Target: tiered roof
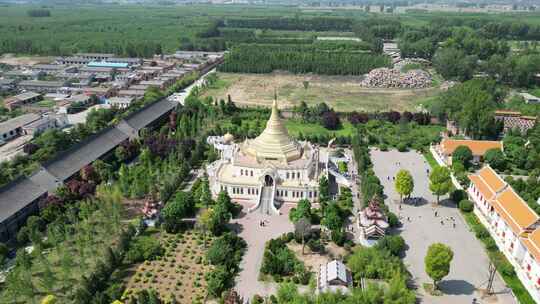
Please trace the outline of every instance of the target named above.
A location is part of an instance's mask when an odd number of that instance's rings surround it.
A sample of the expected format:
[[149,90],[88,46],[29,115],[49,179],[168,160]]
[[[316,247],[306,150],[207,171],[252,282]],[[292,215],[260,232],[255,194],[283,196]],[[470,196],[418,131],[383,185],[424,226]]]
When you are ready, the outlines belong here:
[[290,137],[283,121],[279,116],[279,113],[276,100],[274,102],[272,108],[272,113],[264,131],[256,138],[252,140],[246,140],[241,147],[241,150],[246,154],[259,160],[277,160],[283,162],[289,162],[302,158],[302,150],[301,145]]

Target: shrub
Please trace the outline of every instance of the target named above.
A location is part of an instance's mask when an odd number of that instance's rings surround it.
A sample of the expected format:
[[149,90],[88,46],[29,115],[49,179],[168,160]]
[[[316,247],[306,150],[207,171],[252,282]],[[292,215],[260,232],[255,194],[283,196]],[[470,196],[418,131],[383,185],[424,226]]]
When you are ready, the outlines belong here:
[[390,227],[397,227],[399,224],[399,219],[396,214],[395,214],[392,212],[388,212],[387,216],[388,218],[388,222]]
[[408,147],[407,146],[405,143],[401,142],[398,144],[397,145],[397,150],[400,152],[406,152]]
[[344,231],[340,229],[336,230],[332,230],[331,234],[331,238],[334,243],[339,246],[343,246],[345,242],[346,238],[346,235]]
[[147,236],[139,236],[134,240],[127,253],[127,258],[131,263],[141,262],[145,260],[151,260],[155,259],[163,254],[164,250],[157,239],[153,237]]
[[406,245],[404,240],[401,236],[397,235],[388,235],[379,240],[376,247],[382,250],[386,250],[395,256],[399,256],[401,252],[405,249],[405,245]]
[[464,190],[456,189],[450,193],[450,198],[453,202],[458,203],[467,198],[467,195],[465,191]]
[[48,295],[42,299],[41,304],[55,304],[57,303],[57,299],[56,296],[52,295]]
[[473,203],[471,201],[464,199],[459,202],[459,209],[463,212],[467,212],[467,213],[472,211],[474,207]]
[[380,150],[383,151],[388,151],[388,146],[385,144],[381,144],[380,146]]

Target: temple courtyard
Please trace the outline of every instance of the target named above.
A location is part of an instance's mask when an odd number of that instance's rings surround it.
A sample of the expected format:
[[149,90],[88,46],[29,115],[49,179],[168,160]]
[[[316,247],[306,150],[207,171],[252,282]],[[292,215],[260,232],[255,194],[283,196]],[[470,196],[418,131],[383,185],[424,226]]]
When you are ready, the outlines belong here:
[[[385,201],[392,211],[399,215],[403,224],[398,232],[405,240],[408,247],[405,253],[404,261],[412,275],[414,283],[418,289],[419,295],[423,303],[438,304],[473,303],[473,299],[477,299],[478,303],[497,303],[512,304],[517,302],[511,294],[510,289],[506,287],[498,274],[495,278],[494,289],[496,295],[489,298],[482,299],[481,289],[485,289],[487,285],[489,260],[482,245],[470,230],[457,208],[444,197],[439,206],[435,206],[436,198],[429,190],[429,179],[428,175],[429,165],[421,154],[417,152],[399,152],[395,150],[384,152],[373,149],[370,154],[374,165],[374,170],[384,187],[384,193],[388,196]],[[432,283],[425,271],[424,258],[430,245],[437,242],[444,243],[452,248],[454,256],[451,266],[450,274],[439,284],[445,295],[439,296],[432,296],[423,291],[422,283]],[[399,210],[399,196],[395,190],[393,178],[400,169],[408,170],[414,178],[414,190],[411,196],[423,198],[417,206],[405,204]],[[437,218],[434,211],[438,213]]]

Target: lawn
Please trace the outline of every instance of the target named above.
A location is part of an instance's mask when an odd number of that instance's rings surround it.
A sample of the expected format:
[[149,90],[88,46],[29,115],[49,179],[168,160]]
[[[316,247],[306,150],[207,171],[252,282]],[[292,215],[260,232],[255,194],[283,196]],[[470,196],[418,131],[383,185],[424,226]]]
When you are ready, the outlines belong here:
[[[156,290],[162,299],[174,297],[178,303],[202,303],[207,296],[206,289],[207,284],[205,280],[205,274],[212,268],[205,260],[205,249],[204,238],[201,234],[190,231],[180,234],[170,234],[163,232],[159,233],[154,231],[155,237],[159,237],[163,247],[165,248],[165,254],[159,259],[152,261],[146,261],[135,267],[135,274],[128,279],[126,291],[124,294],[127,296],[138,293],[136,291],[147,289],[152,289]],[[207,239],[207,246],[211,244],[211,239]]]
[[290,135],[298,137],[300,133],[304,136],[312,136],[316,135],[319,136],[323,135],[342,136],[342,137],[353,136],[356,130],[352,124],[347,121],[342,121],[342,127],[337,130],[329,130],[323,127],[322,125],[314,123],[307,123],[297,120],[286,120],[286,126]]
[[[436,96],[441,90],[437,87],[425,89],[392,89],[366,88],[360,87],[361,76],[323,76],[310,74],[302,75],[297,75],[281,72],[275,72],[268,74],[251,74],[217,73],[219,81],[205,92],[203,96],[211,96],[218,99],[226,99],[229,94],[233,101],[240,106],[268,106],[272,103],[276,92],[281,107],[290,107],[300,104],[303,100],[309,105],[325,102],[338,111],[366,111],[370,112],[394,110],[399,111],[417,111],[419,102]],[[308,81],[308,88],[304,88],[304,81]]]

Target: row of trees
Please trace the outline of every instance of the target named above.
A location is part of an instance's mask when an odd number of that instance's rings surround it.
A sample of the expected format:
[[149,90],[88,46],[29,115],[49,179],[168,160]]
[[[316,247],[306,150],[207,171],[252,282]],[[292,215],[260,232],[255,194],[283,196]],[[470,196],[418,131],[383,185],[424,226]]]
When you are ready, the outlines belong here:
[[286,17],[267,17],[263,18],[227,18],[224,23],[227,27],[240,28],[254,28],[263,29],[286,30],[315,31],[350,31],[353,23],[353,20],[349,18],[331,17],[294,18]]
[[313,46],[269,45],[250,45],[244,44],[233,48],[231,52],[226,56],[225,63],[219,67],[220,71],[226,72],[269,73],[275,70],[284,70],[296,73],[311,73],[333,75],[359,75],[364,74],[375,68],[390,66],[390,60],[387,56],[344,51],[328,51],[319,49]]

